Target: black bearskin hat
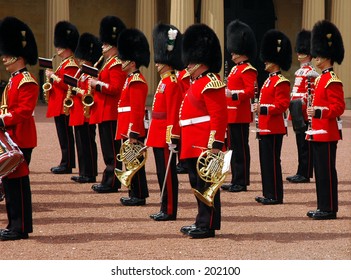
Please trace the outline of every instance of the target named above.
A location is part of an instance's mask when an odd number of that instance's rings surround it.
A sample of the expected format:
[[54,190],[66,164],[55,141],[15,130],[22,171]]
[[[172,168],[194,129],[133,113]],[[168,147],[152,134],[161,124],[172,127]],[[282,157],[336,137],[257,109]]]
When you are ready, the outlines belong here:
[[317,57],[317,56],[325,58],[330,58],[334,62],[341,64],[344,58],[344,47],[342,37],[337,27],[332,23],[326,20],[318,21],[314,26],[312,30],[311,41],[311,53],[313,57]]
[[304,29],[297,34],[297,35],[295,47],[295,52],[298,53],[303,54],[310,55],[311,35],[311,31],[305,30]]
[[168,65],[177,70],[182,70],[184,67],[181,60],[181,53],[182,35],[178,29],[172,25],[168,25],[159,23],[154,29],[153,32],[154,60],[154,62]]
[[263,62],[269,62],[274,63],[280,66],[282,70],[287,71],[290,69],[292,61],[292,49],[290,41],[288,37],[282,32],[277,30],[272,29],[267,31],[264,35],[262,39],[260,57]]
[[257,45],[255,36],[253,30],[246,24],[238,20],[234,20],[228,24],[226,32],[227,32],[227,50],[230,54],[233,53],[240,55],[245,55],[251,59],[255,59],[257,52]]
[[116,47],[117,45],[118,37],[119,35],[126,27],[122,20],[119,18],[115,16],[106,16],[101,20],[100,25],[99,36],[100,34],[100,41]]
[[93,64],[98,61],[102,54],[102,44],[97,37],[90,33],[84,33],[80,36],[77,47],[75,51],[75,56],[76,58],[91,62]]
[[79,33],[75,25],[74,25],[67,21],[61,21],[56,24],[54,34],[54,46],[57,48],[69,49],[74,52],[77,46],[79,37]]
[[36,65],[38,57],[38,53],[36,41],[34,36],[31,30],[28,25],[18,19],[14,17],[7,17],[3,19],[0,25],[0,53],[6,55],[17,57],[23,57],[28,65]]
[[183,36],[182,55],[183,62],[186,66],[190,63],[201,64],[208,66],[210,72],[218,73],[221,69],[222,63],[222,55],[221,48],[218,37],[212,29],[208,26],[204,24],[194,24],[188,27]]
[[138,69],[142,65],[148,67],[150,60],[150,52],[149,45],[147,39],[144,34],[139,29],[129,28],[131,29],[126,29],[119,34],[118,45],[119,58],[124,61],[130,60],[135,62]]

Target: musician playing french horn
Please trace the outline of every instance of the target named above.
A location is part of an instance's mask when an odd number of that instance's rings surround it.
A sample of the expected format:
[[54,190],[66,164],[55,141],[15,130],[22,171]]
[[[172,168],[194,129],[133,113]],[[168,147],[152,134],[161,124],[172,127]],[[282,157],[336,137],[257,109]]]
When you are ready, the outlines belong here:
[[[80,183],[92,183],[96,182],[97,170],[97,147],[95,139],[96,135],[96,124],[89,124],[89,115],[87,115],[87,106],[83,104],[83,101],[86,96],[93,96],[93,90],[89,83],[90,76],[82,71],[76,76],[77,82],[77,87],[71,87],[73,104],[70,110],[70,116],[69,125],[74,127],[75,138],[77,150],[78,160],[79,176],[71,176],[71,180]],[[102,45],[97,37],[90,33],[84,33],[80,36],[75,53],[75,57],[80,67],[83,65],[94,66],[95,63],[99,63],[99,59],[102,53]],[[88,104],[91,106],[94,104]]]
[[[23,154],[24,159],[13,172],[2,178],[5,193],[6,207],[8,222],[6,229],[0,229],[0,240],[9,240],[28,239],[28,234],[33,232],[31,192],[29,176],[29,166],[33,149],[37,146],[37,136],[35,122],[33,114],[39,94],[39,87],[35,77],[26,69],[26,64],[33,65],[37,64],[38,54],[36,42],[33,34],[31,30],[25,23],[14,17],[6,17],[0,24],[0,52],[2,56],[2,61],[6,69],[11,75],[8,84],[4,90],[1,104],[0,125],[0,129],[5,129],[10,136],[13,142],[18,145]],[[5,151],[1,150],[2,157]]]
[[[146,131],[144,125],[144,121],[145,105],[148,92],[148,86],[146,80],[140,71],[140,66],[148,67],[150,60],[150,53],[148,41],[143,33],[137,29],[127,29],[122,31],[119,37],[118,42],[119,57],[122,62],[122,69],[127,75],[122,91],[121,97],[118,104],[118,122],[116,136],[116,141],[128,141],[121,146],[128,144],[129,148],[133,149],[133,145],[140,144],[142,145],[146,135]],[[132,176],[129,188],[129,197],[121,197],[120,202],[125,206],[136,206],[145,205],[146,199],[149,195],[145,169],[145,154],[140,154],[140,166],[132,164],[133,168],[135,168],[135,172]],[[124,156],[120,153],[117,158]]]
[[75,150],[73,128],[69,126],[69,115],[66,115],[64,109],[65,100],[71,93],[69,86],[64,81],[64,75],[67,74],[71,76],[75,76],[79,68],[74,58],[74,52],[78,43],[79,35],[77,28],[72,24],[66,21],[61,21],[56,24],[54,34],[54,44],[56,49],[57,55],[61,58],[61,62],[55,71],[48,69],[45,72],[45,76],[49,78],[53,88],[50,91],[46,117],[49,118],[54,117],[57,134],[61,151],[61,160],[58,166],[51,168],[51,172],[55,174],[70,174],[75,166]]
[[[225,85],[220,79],[218,73],[221,68],[222,55],[219,40],[215,33],[211,28],[204,24],[194,24],[187,28],[183,36],[182,52],[183,62],[187,67],[191,77],[190,87],[186,93],[180,109],[181,143],[181,159],[185,159],[188,170],[190,184],[192,188],[199,192],[210,187],[212,183],[206,182],[199,176],[197,168],[197,161],[203,150],[193,146],[202,147],[209,150],[213,156],[215,158],[222,148],[224,144],[224,139],[227,122],[227,109],[225,91]],[[196,216],[195,223],[189,226],[183,226],[180,231],[185,234],[193,238],[207,238],[215,236],[215,230],[220,230],[221,215],[220,192],[219,187],[213,198],[213,206],[209,206],[196,196],[198,208],[198,212]]]

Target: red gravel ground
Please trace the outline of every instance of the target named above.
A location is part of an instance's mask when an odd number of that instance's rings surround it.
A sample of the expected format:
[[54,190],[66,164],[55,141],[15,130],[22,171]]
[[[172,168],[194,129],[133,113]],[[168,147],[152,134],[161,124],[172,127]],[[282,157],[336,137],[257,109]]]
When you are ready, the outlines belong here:
[[[337,165],[339,181],[339,211],[337,220],[323,221],[314,221],[306,217],[306,212],[316,208],[315,181],[307,184],[292,184],[284,181],[285,195],[283,205],[265,206],[255,203],[254,197],[261,194],[260,173],[258,157],[258,145],[252,132],[250,141],[252,162],[251,171],[251,184],[247,193],[231,193],[221,192],[222,208],[222,228],[213,239],[193,240],[179,233],[180,226],[192,224],[196,213],[196,204],[187,179],[187,175],[179,175],[180,183],[179,211],[177,221],[155,222],[150,219],[148,215],[159,211],[159,194],[155,171],[154,158],[150,149],[146,168],[150,193],[146,206],[127,208],[119,203],[120,196],[127,196],[127,189],[123,188],[120,193],[106,194],[96,194],[90,188],[92,184],[77,184],[70,180],[71,175],[55,175],[50,173],[50,167],[58,165],[59,159],[58,141],[53,120],[45,118],[46,105],[37,105],[36,118],[38,134],[38,146],[33,153],[31,167],[31,180],[33,204],[34,230],[29,239],[0,243],[2,260],[156,260],[160,259],[183,260],[191,259],[258,260],[351,260],[351,184],[350,161],[351,133],[351,111],[346,111],[343,118],[344,124],[343,136],[345,140],[339,142],[337,154]],[[296,173],[297,159],[294,134],[289,126],[289,136],[284,138],[282,153],[283,177]],[[4,202],[0,202],[0,228],[5,227],[7,222]],[[99,181],[103,168],[102,156],[99,149]]]

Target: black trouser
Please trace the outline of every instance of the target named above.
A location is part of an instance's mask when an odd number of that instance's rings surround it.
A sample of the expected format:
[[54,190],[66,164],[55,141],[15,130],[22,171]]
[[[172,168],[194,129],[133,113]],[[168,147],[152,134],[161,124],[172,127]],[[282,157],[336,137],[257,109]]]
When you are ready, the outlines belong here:
[[231,165],[231,171],[232,177],[231,182],[233,185],[248,186],[250,183],[250,159],[249,136],[249,123],[230,123],[228,126],[229,137],[230,141],[230,147],[228,147],[232,150]]
[[[173,153],[169,168],[163,193],[161,204],[161,211],[169,215],[176,217],[177,213],[178,197],[178,180],[176,166],[176,154]],[[162,188],[164,183],[167,166],[169,160],[170,154],[168,147],[164,148],[153,148],[154,157],[155,159],[157,176],[160,189],[162,195]]]
[[[221,211],[220,192],[219,187],[214,197],[213,208],[208,206],[196,197],[198,206],[198,212],[195,223],[197,227],[201,227],[206,228],[218,230],[220,229],[221,221]],[[189,179],[191,187],[201,192],[209,187],[212,183],[206,183],[198,176],[196,166],[197,158],[186,158],[186,163],[188,170]]]
[[[33,232],[32,209],[32,205],[30,184],[29,175],[17,178],[10,178],[6,177],[2,179],[5,194],[6,206],[8,221],[7,229],[17,232],[22,233],[29,233]],[[25,159],[29,165],[33,148],[27,148],[25,149],[21,149],[23,153]]]
[[122,169],[122,163],[116,160],[116,155],[120,153],[121,141],[119,140],[115,140],[116,130],[117,121],[114,120],[110,121],[106,121],[99,124],[98,125],[100,141],[102,154],[106,167],[103,173],[103,177],[101,183],[104,186],[116,188],[120,188],[121,184],[119,180],[115,177],[114,170],[115,168]]
[[79,173],[80,176],[93,177],[97,177],[97,147],[95,139],[96,135],[96,124],[89,125],[87,121],[83,125],[77,126],[74,127],[78,159]]
[[283,134],[274,134],[270,135],[260,135],[259,146],[259,153],[261,173],[263,191],[263,195],[265,198],[274,199],[283,202],[283,182],[282,178],[281,157],[281,151],[283,139]]
[[305,132],[308,127],[307,123],[303,130],[296,132],[295,133],[296,142],[298,154],[298,167],[297,172],[296,174],[304,176],[306,178],[312,178],[313,176],[313,158],[312,151],[311,142],[307,140],[305,140],[306,135]]
[[313,160],[314,164],[316,185],[317,197],[317,209],[320,209],[322,211],[327,211],[338,212],[338,181],[336,167],[336,159],[337,141],[334,142],[312,142],[313,156]]
[[60,146],[61,152],[62,157],[59,165],[64,167],[68,169],[75,168],[75,158],[74,139],[73,128],[67,124],[69,124],[69,116],[64,115],[66,114],[62,114],[59,116],[54,117],[57,133]]

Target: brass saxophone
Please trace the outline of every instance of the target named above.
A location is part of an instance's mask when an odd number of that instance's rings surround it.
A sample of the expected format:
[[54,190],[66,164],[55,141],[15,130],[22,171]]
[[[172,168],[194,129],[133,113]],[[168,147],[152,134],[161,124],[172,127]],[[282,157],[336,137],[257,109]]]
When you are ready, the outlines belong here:
[[[49,76],[48,78],[46,75],[46,81],[42,86],[44,98],[47,103],[48,103],[49,99],[49,95],[51,88],[52,90],[52,85],[50,82]],[[39,58],[39,62],[40,66],[46,65],[46,69],[53,69],[52,62],[52,60],[56,57],[56,53],[55,55],[53,55],[51,59],[49,59]],[[42,64],[41,62],[42,60]]]
[[[86,117],[90,117],[90,109],[91,107],[94,103],[94,98],[92,94],[91,93],[91,89],[92,91],[90,84],[89,84],[87,93],[86,94],[82,96],[82,103],[84,106],[84,116]],[[93,66],[94,68],[98,66],[100,62],[104,59],[104,58],[103,54]]]
[[120,169],[115,168],[114,172],[116,176],[124,186],[130,188],[132,179],[135,174],[139,169],[145,165],[147,158],[147,148],[140,140],[137,144],[130,143],[129,139],[125,140],[121,146],[120,153],[116,157],[117,160],[124,163],[127,171],[118,170]]
[[[72,87],[70,86],[68,86],[67,94],[66,97],[63,102],[63,107],[64,113],[65,115],[69,115],[69,111],[72,106],[73,106],[74,102],[74,100],[72,98]],[[78,69],[74,77],[75,78],[79,75],[80,71],[80,69]]]

